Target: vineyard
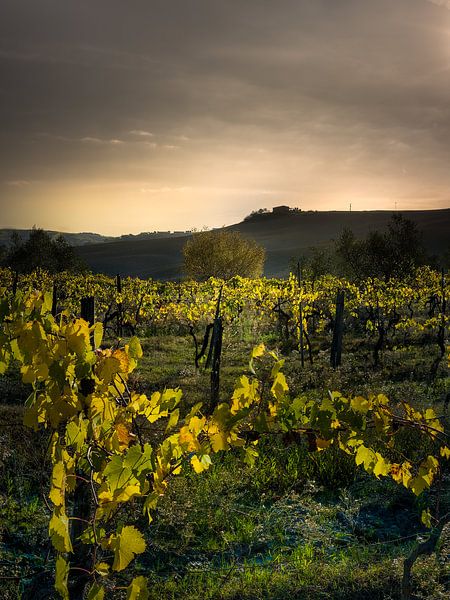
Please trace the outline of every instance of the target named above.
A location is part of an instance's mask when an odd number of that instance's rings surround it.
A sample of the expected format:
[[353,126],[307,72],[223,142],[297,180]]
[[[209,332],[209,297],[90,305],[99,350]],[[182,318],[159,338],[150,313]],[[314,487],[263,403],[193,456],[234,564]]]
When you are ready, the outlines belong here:
[[3,473],[0,483],[0,582],[6,598],[120,599],[177,598],[353,598],[445,598],[449,588],[450,440],[448,422],[450,383],[448,374],[449,284],[444,274],[423,266],[408,279],[368,279],[357,283],[329,275],[313,280],[304,277],[300,267],[287,279],[243,279],[172,282],[64,273],[53,276],[41,271],[19,276],[8,269],[0,270],[0,411],[0,463]]

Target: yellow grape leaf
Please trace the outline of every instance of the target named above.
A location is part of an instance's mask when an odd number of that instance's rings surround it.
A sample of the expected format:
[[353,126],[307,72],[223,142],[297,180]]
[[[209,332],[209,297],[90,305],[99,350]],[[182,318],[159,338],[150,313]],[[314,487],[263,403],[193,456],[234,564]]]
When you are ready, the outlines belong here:
[[351,408],[356,412],[361,412],[359,413],[365,414],[367,413],[370,407],[370,405],[369,401],[365,398],[361,396],[357,396],[357,397],[351,399],[350,404]]
[[129,371],[129,360],[126,352],[120,349],[112,351],[108,350],[102,351],[98,364],[98,378],[108,384],[113,381],[115,374],[121,373],[127,375]]
[[389,405],[389,399],[383,394],[378,394],[377,397],[377,401],[379,405],[385,406]]
[[91,328],[93,332],[94,346],[95,350],[96,349],[100,347],[102,342],[104,330],[103,328],[103,324],[100,322],[98,322]]
[[440,449],[440,454],[443,458],[450,459],[450,448],[449,448],[446,446],[442,446]]
[[390,473],[391,477],[399,484],[403,484],[407,489],[412,476],[410,471],[411,465],[409,462],[406,462],[402,464],[395,463],[391,464]]
[[53,467],[52,474],[51,487],[49,497],[55,506],[61,506],[64,504],[65,490],[65,482],[66,474],[64,465],[62,461],[56,462]]
[[250,360],[249,363],[249,369],[251,373],[255,374],[254,365],[254,359],[259,357],[263,355],[265,351],[265,345],[262,343],[252,349]]
[[135,436],[130,430],[128,425],[124,423],[120,422],[115,425],[115,428],[118,441],[121,449],[128,447],[130,443],[134,438]]
[[373,471],[373,468],[377,459],[375,454],[372,450],[368,448],[363,445],[359,446],[355,456],[355,461],[357,465],[363,464],[366,471],[370,473]]
[[142,533],[137,530],[134,526],[124,526],[120,533],[112,537],[110,545],[114,552],[113,570],[118,571],[124,570],[137,554],[141,554],[145,551],[146,545]]
[[179,409],[175,409],[170,413],[168,422],[165,431],[167,432],[171,429],[177,425],[179,418]]
[[376,459],[376,463],[373,469],[373,473],[378,479],[381,475],[386,476],[390,473],[391,469],[390,463],[385,460],[378,452],[375,453]]
[[434,410],[431,408],[427,408],[424,414],[425,421],[426,420],[432,420],[436,419],[436,415]]
[[70,352],[74,352],[77,356],[82,357],[91,349],[90,341],[89,326],[87,322],[82,319],[78,319],[71,323],[68,324],[65,329],[65,337],[67,341],[69,350]]
[[265,345],[266,344],[262,343],[255,347],[254,347],[251,353],[251,358],[255,358],[259,357],[263,355],[265,351]]
[[285,396],[285,392],[289,390],[284,373],[278,372],[272,384],[271,391],[275,397],[279,402]]
[[180,430],[178,437],[178,444],[188,451],[195,451],[199,449],[200,445],[198,441],[196,436],[191,432],[187,426],[183,426]]
[[126,600],[148,600],[149,596],[149,593],[146,580],[142,575],[133,579],[130,585],[128,586]]
[[219,430],[216,426],[216,430],[212,433],[211,428],[208,431],[209,438],[210,440],[211,446],[214,452],[218,452],[223,450],[227,450],[229,448],[228,439],[228,432]]
[[129,372],[129,358],[127,354],[124,350],[120,349],[115,349],[112,354],[112,357],[118,361],[119,365],[119,372],[126,374]]
[[55,587],[56,591],[60,594],[63,600],[69,600],[68,583],[69,565],[61,555],[59,555],[56,560],[55,581]]
[[208,469],[211,464],[211,459],[209,455],[203,455],[199,461],[198,455],[194,455],[191,459],[191,463],[196,473],[200,473]]
[[72,552],[72,546],[69,533],[69,523],[68,518],[62,510],[56,509],[55,510],[50,520],[49,527],[49,535],[55,549],[59,552]]
[[200,418],[196,416],[195,416],[190,419],[190,420],[188,424],[188,427],[191,432],[197,435],[198,435],[203,428],[206,422],[206,418],[204,417]]
[[258,390],[259,384],[257,380],[251,381],[245,374],[239,378],[239,386],[233,390],[231,411],[234,415],[243,408],[246,408],[252,405],[258,398]]

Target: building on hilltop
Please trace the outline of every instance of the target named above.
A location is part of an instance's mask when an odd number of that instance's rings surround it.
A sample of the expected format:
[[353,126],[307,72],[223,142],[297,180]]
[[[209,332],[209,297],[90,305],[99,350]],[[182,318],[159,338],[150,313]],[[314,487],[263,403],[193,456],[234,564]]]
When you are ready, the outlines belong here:
[[272,213],[278,215],[282,215],[294,212],[301,212],[301,209],[296,207],[294,208],[285,205],[282,205],[274,207],[273,206]]
[[286,214],[290,212],[290,208],[289,206],[281,205],[279,206],[273,207],[272,211],[274,215],[275,214]]

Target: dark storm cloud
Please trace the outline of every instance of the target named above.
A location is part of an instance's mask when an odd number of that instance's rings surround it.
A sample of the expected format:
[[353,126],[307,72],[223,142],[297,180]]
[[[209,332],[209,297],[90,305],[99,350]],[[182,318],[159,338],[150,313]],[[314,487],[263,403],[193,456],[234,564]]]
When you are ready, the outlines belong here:
[[[123,196],[137,190],[165,190],[164,206],[171,205],[170,190],[209,190],[197,206],[199,212],[210,193],[210,222],[219,202],[256,207],[264,192],[272,193],[275,204],[279,195],[326,208],[347,198],[361,197],[361,208],[365,208],[363,192],[380,202],[397,197],[413,208],[419,204],[436,207],[448,204],[450,133],[450,2],[435,0],[169,0],[89,0],[3,0],[0,24],[0,145],[2,200],[5,204],[45,193],[46,185],[74,191],[74,184],[83,185],[86,201],[99,201],[98,191],[106,181],[120,181]],[[147,200],[158,207],[157,191]],[[236,198],[226,192],[236,188]]]

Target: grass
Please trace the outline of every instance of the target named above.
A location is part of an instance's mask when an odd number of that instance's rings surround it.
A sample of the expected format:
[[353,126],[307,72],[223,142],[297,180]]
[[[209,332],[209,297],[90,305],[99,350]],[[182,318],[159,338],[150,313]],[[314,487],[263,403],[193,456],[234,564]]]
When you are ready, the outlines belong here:
[[[389,481],[377,480],[358,470],[350,458],[332,448],[318,454],[308,453],[306,446],[287,439],[263,440],[259,445],[259,458],[253,468],[242,464],[235,453],[215,457],[213,468],[199,477],[189,473],[173,479],[158,508],[151,526],[144,520],[138,504],[131,503],[123,518],[145,532],[148,550],[133,563],[132,574],[149,577],[150,599],[274,600],[283,598],[355,600],[399,598],[401,564],[418,534],[424,533],[419,521],[421,506],[409,492]],[[23,402],[29,392],[13,370],[0,382],[0,579],[1,599],[27,598],[26,585],[33,573],[53,568],[52,555],[47,536],[48,512],[42,498],[48,488],[47,434],[26,430],[22,425]],[[298,352],[287,355],[284,370],[293,393],[303,393],[319,398],[330,389],[348,393],[385,393],[396,402],[404,398],[419,407],[433,405],[438,413],[443,411],[443,402],[450,381],[443,369],[432,386],[425,379],[428,356],[420,347],[404,351],[385,350],[382,369],[373,370],[363,351],[345,352],[342,366],[336,370],[329,368],[327,352],[318,355],[314,364],[300,368]],[[143,340],[144,356],[133,378],[134,387],[147,393],[167,387],[182,387],[185,407],[208,399],[209,373],[195,370],[192,339],[185,335],[153,335]],[[224,339],[221,379],[221,398],[228,399],[239,376],[245,371],[254,333],[250,322]],[[414,582],[417,598],[445,599],[450,576],[445,561],[433,557],[417,563]],[[449,477],[444,474],[441,508],[450,507]],[[405,451],[415,451],[415,438],[405,435],[402,441]],[[276,350],[277,339],[267,334],[264,341]],[[127,573],[125,581],[119,573],[116,582],[126,584],[132,573]],[[121,592],[115,591],[109,596],[121,600]],[[441,556],[449,549],[444,543]]]

